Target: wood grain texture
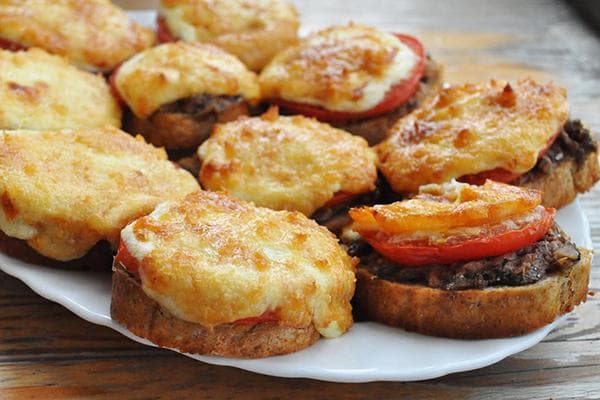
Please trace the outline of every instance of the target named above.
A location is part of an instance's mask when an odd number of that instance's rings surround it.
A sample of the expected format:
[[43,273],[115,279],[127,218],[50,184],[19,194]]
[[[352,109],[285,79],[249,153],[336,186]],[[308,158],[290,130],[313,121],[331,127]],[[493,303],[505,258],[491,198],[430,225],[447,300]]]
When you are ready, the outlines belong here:
[[[335,384],[301,379],[282,379],[263,376],[231,368],[206,365],[165,350],[158,350],[137,344],[106,328],[95,326],[79,319],[63,308],[39,297],[17,280],[0,273],[0,399],[45,398],[250,398],[273,399],[277,398],[348,399],[373,398],[449,399],[470,398],[505,399],[566,398],[600,398],[600,259],[596,258],[592,270],[591,291],[598,293],[577,309],[539,345],[487,368],[420,383]],[[297,2],[305,27],[310,28],[351,20],[379,25],[389,30],[412,32],[421,36],[436,59],[446,63],[448,79],[454,81],[476,81],[493,77],[514,79],[529,75],[541,80],[554,79],[568,87],[573,116],[585,120],[596,133],[600,131],[600,40],[577,20],[573,12],[563,2],[540,0],[524,2],[517,0],[463,0],[437,1],[381,0],[368,2],[356,0],[306,0]],[[589,219],[595,248],[600,250],[600,186],[580,198]],[[152,0],[121,0],[116,3],[136,8],[144,8]]]

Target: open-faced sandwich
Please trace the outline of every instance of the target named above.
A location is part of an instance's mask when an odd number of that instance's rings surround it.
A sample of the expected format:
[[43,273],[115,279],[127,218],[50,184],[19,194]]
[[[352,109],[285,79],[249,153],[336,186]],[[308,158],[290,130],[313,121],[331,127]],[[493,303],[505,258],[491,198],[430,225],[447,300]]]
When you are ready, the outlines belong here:
[[415,193],[422,184],[447,182],[453,179],[478,184],[488,179],[536,188],[543,192],[543,205],[559,208],[573,200],[577,193],[587,191],[600,177],[596,142],[579,122],[569,120],[569,113],[565,90],[551,83],[541,84],[528,79],[512,83],[493,81],[486,85],[471,84],[447,86],[419,109],[398,121],[391,129],[388,138],[376,147],[380,162],[380,169],[394,190],[401,193]]
[[12,50],[40,47],[51,53],[64,56],[77,66],[86,70],[108,72],[125,60],[142,50],[153,45],[155,38],[154,32],[132,21],[125,12],[116,6],[109,0],[37,0],[33,1],[13,0],[0,0],[0,47]]
[[126,104],[124,129],[132,133],[142,135],[153,144],[171,150],[195,151],[200,143],[208,137],[214,123],[234,120],[241,115],[248,115],[250,105],[258,101],[260,93],[256,75],[250,71],[234,56],[212,45],[177,42],[160,45],[138,54],[120,66],[111,77],[111,82],[118,97]]
[[60,56],[52,55],[38,48],[33,48],[26,51],[13,52],[0,49],[0,129],[33,129],[91,128],[109,126],[119,127],[121,123],[121,110],[111,93],[106,81],[101,77],[88,72],[79,70]]
[[378,143],[383,139],[388,128],[400,117],[412,110],[438,89],[441,80],[440,67],[427,56],[420,41],[409,35],[383,32],[369,26],[350,24],[343,26],[335,26],[316,32],[301,40],[298,44],[280,52],[260,74],[261,89],[265,100],[278,105],[286,112],[304,114],[365,137],[370,144]]
[[541,205],[541,193],[532,189],[488,181],[481,186],[455,182],[422,186],[415,198],[390,204],[349,210],[354,223],[344,236],[351,254],[362,258],[357,273],[356,310],[361,317],[424,334],[457,338],[488,338],[520,335],[541,327],[586,300],[590,268],[590,252],[574,245],[554,222],[555,210]]
[[296,43],[299,24],[298,13],[292,4],[284,0],[160,0],[157,20],[159,41],[164,42],[178,41],[212,43],[235,55],[251,70],[259,71],[272,59],[274,55],[288,46]]
[[[121,229],[132,220],[152,211],[157,204],[166,200],[180,198],[199,188],[194,177],[167,160],[164,150],[156,148],[115,128],[51,131],[0,131],[0,225],[2,250],[33,262],[46,263],[49,259],[61,261],[50,264],[60,266],[86,266],[85,255],[97,245],[105,255],[101,262],[109,262],[103,265],[87,265],[92,268],[109,268],[112,253],[106,243],[116,249]],[[46,258],[41,258],[28,250],[25,244]]]
[[354,267],[356,260],[348,256],[333,234],[298,212],[276,211],[260,207],[213,192],[197,191],[179,201],[162,203],[152,213],[129,224],[121,233],[121,242],[114,264],[111,315],[135,334],[162,346],[186,352],[249,358],[263,357],[292,352],[309,346],[321,336],[332,338],[342,335],[352,325],[351,300],[355,285]]
[[217,125],[212,135],[197,151],[202,164],[199,176],[203,188],[215,191],[225,191],[232,196],[253,202],[257,205],[279,210],[299,211],[308,216],[320,215],[319,223],[325,223],[333,231],[349,222],[346,212],[340,213],[347,217],[333,220],[332,216],[340,214],[331,210],[346,210],[351,206],[373,203],[367,200],[375,195],[377,174],[375,154],[364,139],[303,116],[284,117],[278,115],[276,107],[259,117],[247,118],[225,124]]

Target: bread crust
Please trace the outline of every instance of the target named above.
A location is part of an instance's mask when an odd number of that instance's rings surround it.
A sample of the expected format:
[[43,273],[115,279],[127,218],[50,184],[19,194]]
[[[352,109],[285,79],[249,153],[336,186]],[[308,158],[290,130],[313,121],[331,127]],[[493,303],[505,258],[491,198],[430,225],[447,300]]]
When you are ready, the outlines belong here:
[[115,263],[113,270],[111,313],[112,318],[124,325],[127,329],[138,336],[146,338],[161,347],[175,348],[181,352],[244,358],[258,358],[294,352],[309,346],[321,337],[312,324],[299,328],[288,327],[280,325],[276,322],[268,322],[251,325],[241,324],[223,324],[211,329],[175,317],[146,295],[140,285],[125,271],[120,263]]
[[355,309],[359,317],[427,335],[464,339],[479,339],[518,336],[534,330],[552,322],[560,315],[570,312],[576,305],[586,300],[588,288],[591,258],[591,252],[580,248],[581,260],[571,267],[551,274],[534,284],[512,287],[505,286],[480,289],[456,290],[445,290],[433,288],[422,285],[399,283],[381,279],[373,275],[365,268],[358,267]]
[[204,120],[197,120],[191,115],[180,112],[157,111],[147,118],[138,118],[130,109],[125,110],[124,129],[133,134],[140,134],[151,144],[171,150],[194,150],[210,136],[214,124],[228,122],[249,114],[248,104],[244,102],[217,115],[209,113]]
[[372,146],[384,140],[387,136],[388,130],[397,120],[411,112],[422,104],[429,98],[435,94],[441,86],[443,77],[443,66],[430,58],[426,60],[424,76],[427,76],[427,81],[421,83],[418,91],[407,103],[383,115],[360,120],[337,123],[332,123],[333,126],[363,137]]
[[600,169],[597,150],[588,154],[582,162],[578,163],[573,157],[560,162],[550,174],[537,174],[531,177],[527,174],[520,179],[516,184],[520,186],[536,189],[543,192],[542,199],[542,204],[547,207],[560,208],[568,204],[574,200],[578,193],[582,193],[588,191],[600,178]]

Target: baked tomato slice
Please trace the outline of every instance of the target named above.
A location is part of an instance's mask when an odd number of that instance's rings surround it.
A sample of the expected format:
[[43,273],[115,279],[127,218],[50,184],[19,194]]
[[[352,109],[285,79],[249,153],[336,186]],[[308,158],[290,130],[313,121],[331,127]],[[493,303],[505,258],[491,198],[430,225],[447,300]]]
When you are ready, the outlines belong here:
[[157,16],[157,38],[160,43],[176,42],[178,39],[170,31],[166,23],[165,19],[161,16]]
[[12,41],[0,38],[0,48],[11,51],[16,51],[25,50],[28,48],[27,47]]
[[409,77],[392,86],[387,92],[382,101],[369,110],[358,112],[332,111],[319,106],[293,102],[282,99],[272,99],[272,102],[278,105],[287,111],[313,117],[321,121],[328,122],[339,122],[362,119],[376,116],[384,114],[408,102],[412,96],[416,93],[419,87],[420,80],[423,75],[425,64],[425,51],[423,46],[419,40],[411,36],[402,34],[394,34],[415,53],[417,57],[417,61],[411,72]]
[[140,274],[139,273],[139,261],[130,253],[128,249],[125,245],[123,241],[120,241],[117,253],[114,260],[120,263],[130,272],[136,275]]
[[118,71],[119,71],[120,65],[116,67],[115,67],[108,79],[108,81],[111,93],[113,96],[117,101],[119,105],[123,106],[127,105],[126,104],[123,98],[118,90],[116,86],[116,79]]
[[528,214],[512,221],[481,228],[476,236],[450,236],[436,243],[428,240],[412,241],[394,237],[384,237],[368,234],[363,236],[377,251],[385,257],[403,266],[410,267],[417,267],[438,264],[448,264],[479,259],[487,257],[497,256],[512,252],[536,242],[546,234],[553,224],[555,213],[554,209],[538,206]]
[[253,325],[261,323],[270,322],[275,322],[279,320],[277,314],[273,311],[265,311],[262,315],[254,317],[250,317],[236,320],[232,324],[241,325]]

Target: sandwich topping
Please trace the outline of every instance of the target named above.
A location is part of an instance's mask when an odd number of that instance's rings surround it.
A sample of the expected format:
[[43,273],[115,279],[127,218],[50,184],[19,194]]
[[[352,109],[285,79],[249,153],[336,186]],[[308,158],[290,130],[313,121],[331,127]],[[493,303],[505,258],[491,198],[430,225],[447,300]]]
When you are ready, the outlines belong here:
[[18,48],[40,47],[52,53],[64,56],[78,67],[94,71],[110,71],[118,64],[153,44],[155,39],[153,31],[130,20],[126,13],[108,0],[38,0],[34,1],[2,0],[0,4],[0,37],[3,41],[0,46],[11,49]]
[[418,89],[420,79],[423,74],[425,56],[422,45],[416,39],[409,36],[381,32],[368,26],[352,24],[328,28],[309,35],[298,44],[279,53],[261,73],[260,82],[264,97],[279,103],[287,109],[329,121],[368,117],[385,113],[407,102]]
[[493,81],[486,85],[468,84],[444,87],[438,94],[413,113],[398,121],[391,129],[388,138],[376,147],[382,172],[396,191],[403,193],[415,193],[422,184],[449,182],[452,178],[481,184],[486,178],[509,183],[534,168],[538,160],[552,144],[568,119],[568,107],[565,90],[551,83],[540,84],[528,79],[513,83]]
[[299,213],[266,209],[213,192],[198,191],[177,202],[169,202],[159,206],[154,212],[133,222],[122,231],[120,250],[115,260],[138,277],[145,293],[176,317],[208,328],[231,323],[245,324],[269,321],[296,327],[314,326],[324,337],[336,337],[345,332],[352,323],[350,300],[354,292],[354,270],[355,260],[348,256],[331,233]]
[[[351,255],[363,255],[362,262],[372,273],[383,278],[404,282],[424,283],[431,287],[447,289],[479,288],[494,285],[521,285],[535,282],[545,276],[547,272],[565,267],[579,261],[579,251],[554,224],[554,210],[540,206],[541,196],[539,192],[494,182],[488,180],[482,187],[454,182],[441,185],[429,185],[422,187],[418,195],[412,199],[383,206],[365,207],[351,210],[350,214],[354,221],[353,229],[359,233],[368,245],[359,239],[349,245]],[[370,244],[383,258],[368,249]]]
[[212,190],[223,190],[236,197],[253,202],[257,205],[274,209],[299,211],[309,216],[322,206],[333,206],[351,198],[374,190],[377,176],[375,155],[364,139],[303,116],[283,117],[273,108],[261,117],[243,119],[217,126],[212,135],[197,151],[202,164],[199,176],[203,187]]
[[277,53],[296,41],[299,24],[298,13],[290,2],[283,0],[222,0],[218,1],[206,0],[161,0],[158,12],[158,38],[163,42],[181,40],[188,42],[205,42],[214,44],[237,56],[252,70],[259,71]]
[[151,211],[159,202],[182,197],[198,188],[197,181],[188,173],[175,167],[167,158],[164,150],[155,148],[115,128],[89,129],[79,130],[43,131],[0,131],[0,229],[10,236],[26,240],[30,246],[43,255],[57,260],[66,261],[81,257],[99,241],[106,240],[116,248],[120,230],[130,221]]
[[0,50],[0,129],[52,129],[75,128],[97,128],[107,126],[119,127],[121,123],[121,110],[111,94],[109,87],[102,77],[78,69],[70,64],[62,57],[50,54],[38,48],[33,48],[26,51],[15,52]]
[[250,71],[234,56],[214,46],[206,44],[190,44],[178,42],[160,45],[136,55],[122,65],[114,74],[112,80],[117,93],[137,117],[146,118],[163,106],[179,100],[201,95],[210,95],[216,97],[236,98],[241,97],[248,101],[259,100],[260,94],[256,75]]

